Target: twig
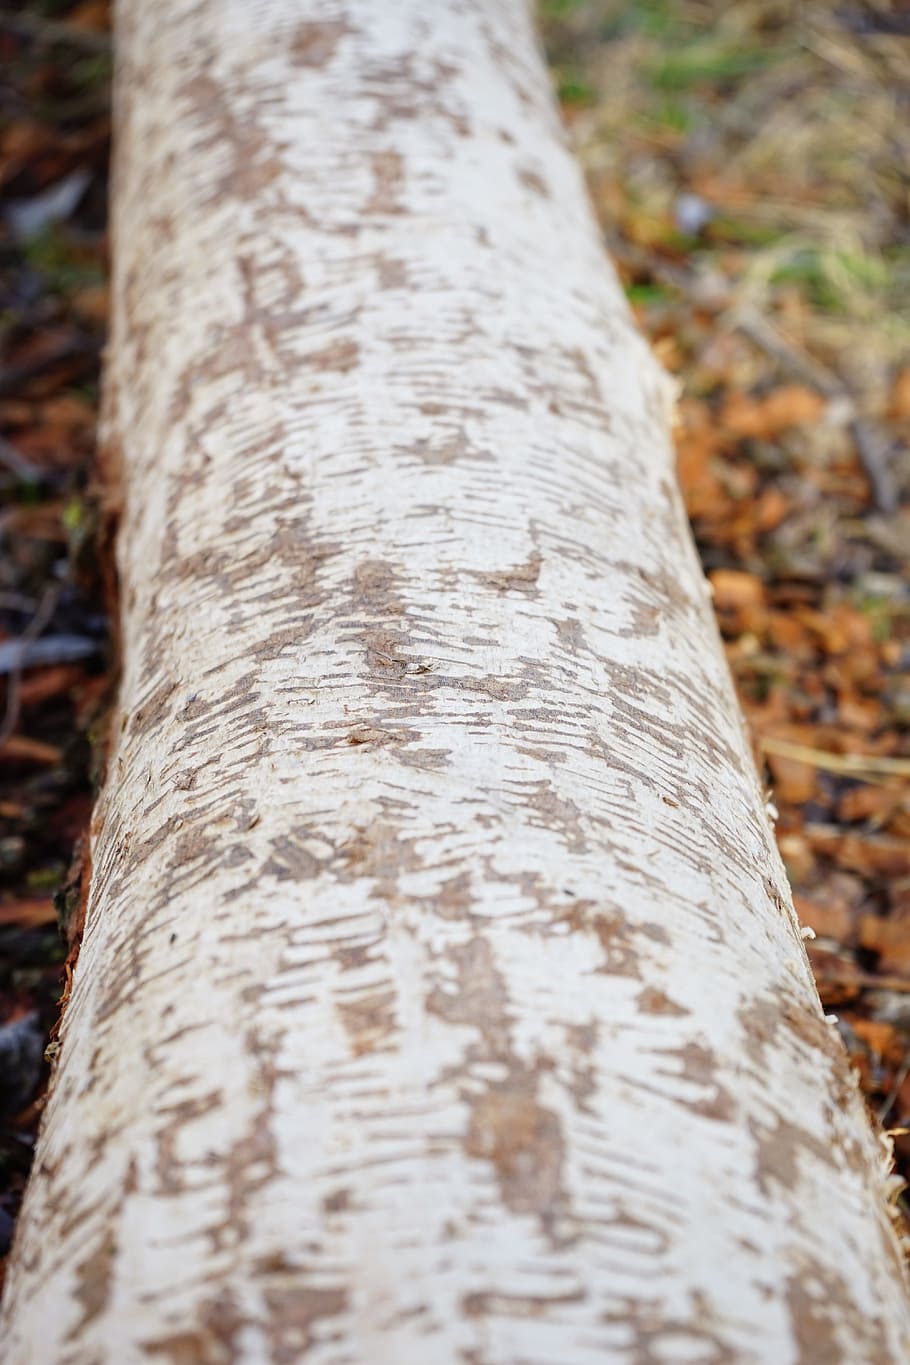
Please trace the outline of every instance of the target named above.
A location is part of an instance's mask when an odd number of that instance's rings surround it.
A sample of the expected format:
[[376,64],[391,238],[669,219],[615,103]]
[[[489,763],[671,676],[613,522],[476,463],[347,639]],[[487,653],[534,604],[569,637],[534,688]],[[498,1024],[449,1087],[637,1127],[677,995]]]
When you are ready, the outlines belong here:
[[883,1123],[898,1097],[899,1090],[910,1073],[910,1052],[908,1052],[902,1066],[895,1076],[888,1097],[878,1110],[877,1117],[879,1121]]
[[39,15],[22,12],[8,17],[3,21],[5,25],[39,42],[68,44],[100,53],[108,53],[111,48],[111,39],[109,33],[80,28],[68,23],[45,18]]
[[55,766],[62,760],[63,752],[59,746],[49,744],[20,735],[14,735],[5,741],[0,749],[0,762],[6,760],[30,762]]
[[852,968],[841,971],[831,968],[826,964],[815,964],[814,968],[817,982],[820,988],[827,986],[839,986],[886,991],[896,994],[910,994],[910,977],[903,977],[895,975],[880,975],[857,968]]
[[847,754],[838,754],[803,745],[783,739],[759,736],[758,743],[763,752],[794,760],[831,773],[867,780],[871,783],[892,778],[910,778],[910,758]]
[[51,619],[61,596],[62,584],[53,584],[46,589],[36,612],[18,641],[20,651],[16,667],[9,674],[4,718],[0,730],[0,748],[6,745],[13,735],[19,720],[21,696],[21,680],[29,645],[38,638]]
[[21,641],[17,639],[0,642],[0,675],[9,675],[21,667],[54,666],[84,660],[98,653],[99,647],[97,640],[90,637],[71,633],[58,633],[28,642],[23,649]]
[[841,397],[852,401],[851,396],[838,376],[812,357],[800,350],[751,307],[740,307],[732,312],[730,319],[732,326],[778,362],[784,368],[798,375],[829,399]]
[[[831,370],[795,346],[754,309],[747,307],[735,311],[731,316],[732,325],[785,368],[798,375],[829,400],[841,399],[855,413],[855,400],[847,385]],[[892,514],[899,504],[897,488],[887,464],[887,444],[871,423],[853,415],[849,425],[859,460],[868,481],[874,507],[885,514]]]
[[99,337],[82,337],[66,341],[50,352],[18,365],[13,365],[0,372],[0,398],[5,398],[11,394],[16,395],[21,388],[31,381],[42,376],[59,364],[80,359],[86,362],[95,362],[102,349],[103,343]]
[[899,502],[896,484],[887,463],[889,451],[887,443],[871,424],[861,419],[854,419],[849,425],[861,464],[868,478],[875,506],[886,515],[896,511]]
[[14,445],[5,438],[0,437],[0,463],[14,474],[17,479],[36,484],[42,477],[42,471],[18,451]]

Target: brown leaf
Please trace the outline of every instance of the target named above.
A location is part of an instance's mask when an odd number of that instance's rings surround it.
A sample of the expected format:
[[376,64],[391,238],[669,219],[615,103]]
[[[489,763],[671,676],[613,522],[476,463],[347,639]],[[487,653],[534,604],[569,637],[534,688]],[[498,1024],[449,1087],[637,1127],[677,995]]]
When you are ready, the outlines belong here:
[[866,1045],[870,1051],[882,1058],[899,1063],[902,1059],[904,1050],[903,1043],[894,1025],[886,1021],[857,1018],[851,1021],[854,1032]]
[[886,823],[906,798],[902,791],[883,786],[869,785],[861,785],[845,791],[840,797],[837,804],[837,814],[839,819],[847,823],[866,820],[871,818],[882,824]]
[[910,419],[910,367],[906,367],[898,372],[895,378],[890,397],[890,415],[898,420]]
[[54,923],[57,917],[52,897],[38,899],[28,899],[0,903],[0,925],[24,928],[31,928]]
[[910,921],[885,919],[875,915],[865,915],[860,919],[859,940],[862,947],[879,953],[879,970],[910,976]]
[[721,423],[730,434],[741,438],[772,439],[791,427],[818,421],[824,411],[825,400],[819,393],[805,385],[789,384],[774,390],[760,400],[740,392],[731,394],[721,412]]
[[20,685],[20,702],[23,707],[31,706],[67,692],[83,680],[84,672],[80,666],[62,664],[36,670],[24,677]]
[[763,583],[756,575],[738,570],[715,570],[709,576],[713,591],[713,597],[715,608],[720,611],[724,610],[741,611],[763,606],[765,599],[765,589]]
[[852,933],[852,919],[849,907],[844,897],[830,897],[821,892],[815,896],[803,895],[794,892],[794,904],[801,923],[810,927],[821,938],[828,938],[843,943]]
[[62,751],[59,747],[19,735],[13,735],[0,748],[0,762],[32,762],[52,766],[62,761]]

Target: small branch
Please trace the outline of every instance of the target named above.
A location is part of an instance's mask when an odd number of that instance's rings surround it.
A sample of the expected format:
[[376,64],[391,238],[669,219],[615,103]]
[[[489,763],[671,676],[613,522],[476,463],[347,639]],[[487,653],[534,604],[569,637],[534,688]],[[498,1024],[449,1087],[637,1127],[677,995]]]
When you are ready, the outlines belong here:
[[783,368],[798,376],[828,398],[846,398],[852,402],[851,396],[837,375],[812,357],[798,348],[752,308],[744,307],[733,311],[730,318],[733,327],[739,331],[773,359]]
[[869,482],[875,506],[885,514],[893,514],[899,505],[898,492],[893,476],[888,466],[888,445],[878,430],[870,423],[861,419],[856,419],[849,425],[861,463]]
[[[855,414],[856,402],[847,385],[832,371],[812,357],[798,349],[763,317],[751,308],[741,308],[731,315],[732,325],[785,369],[800,377],[830,400],[842,400]],[[899,505],[897,486],[887,465],[887,444],[871,422],[853,416],[849,424],[859,460],[868,481],[874,507],[883,513],[892,514]]]
[[17,365],[13,365],[0,372],[0,399],[13,395],[18,395],[20,390],[31,381],[44,375],[60,364],[76,360],[94,363],[100,354],[103,344],[102,339],[95,337],[82,337],[65,342],[48,353]]
[[111,38],[108,32],[78,28],[68,23],[45,18],[39,15],[23,12],[5,17],[4,24],[15,32],[21,33],[37,42],[48,44],[59,43],[82,48],[88,51],[105,54],[111,51]]
[[894,1078],[888,1097],[880,1107],[877,1114],[878,1122],[883,1123],[898,1097],[899,1090],[910,1073],[910,1053],[908,1053],[902,1066]]
[[37,483],[43,478],[42,471],[30,461],[10,442],[4,438],[0,436],[0,464],[10,471],[16,478],[29,483]]
[[910,758],[865,755],[837,754],[781,739],[760,736],[758,740],[759,746],[763,752],[798,761],[821,770],[874,783],[896,778],[910,778]]
[[51,619],[59,601],[63,585],[55,584],[45,590],[37,611],[17,643],[19,652],[15,666],[10,672],[8,684],[4,718],[0,728],[0,749],[7,745],[13,735],[19,720],[21,696],[21,680],[29,647],[41,634]]

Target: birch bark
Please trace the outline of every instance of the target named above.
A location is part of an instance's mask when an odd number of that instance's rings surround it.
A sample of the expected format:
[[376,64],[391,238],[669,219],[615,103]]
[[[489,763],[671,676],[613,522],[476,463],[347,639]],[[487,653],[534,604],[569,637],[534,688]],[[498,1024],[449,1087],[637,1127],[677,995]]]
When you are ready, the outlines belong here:
[[120,0],[113,328],[108,371],[108,458],[122,465],[123,682],[109,774],[95,820],[87,921],[54,1084],[9,1279],[2,1339],[5,1365],[130,1365],[134,1362],[342,1365],[883,1365],[908,1359],[908,1308],[897,1243],[886,1212],[887,1168],[833,1028],[820,1009],[672,474],[667,384],[632,324],[562,136],[524,0]]

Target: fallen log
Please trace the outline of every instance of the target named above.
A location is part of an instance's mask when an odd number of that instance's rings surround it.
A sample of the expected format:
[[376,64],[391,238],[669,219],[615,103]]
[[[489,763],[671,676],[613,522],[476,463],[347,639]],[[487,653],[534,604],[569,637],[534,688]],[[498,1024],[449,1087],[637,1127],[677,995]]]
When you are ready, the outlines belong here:
[[120,471],[123,675],[107,780],[95,816],[83,942],[4,1305],[2,1359],[9,1365],[307,1361],[307,1365],[601,1365],[605,1362],[869,1365],[906,1360],[910,1319],[882,1139],[872,1132],[835,1029],[821,1011],[673,475],[668,385],[634,327],[562,135],[524,2],[122,0],[118,13],[113,318],[107,375],[106,469]]

